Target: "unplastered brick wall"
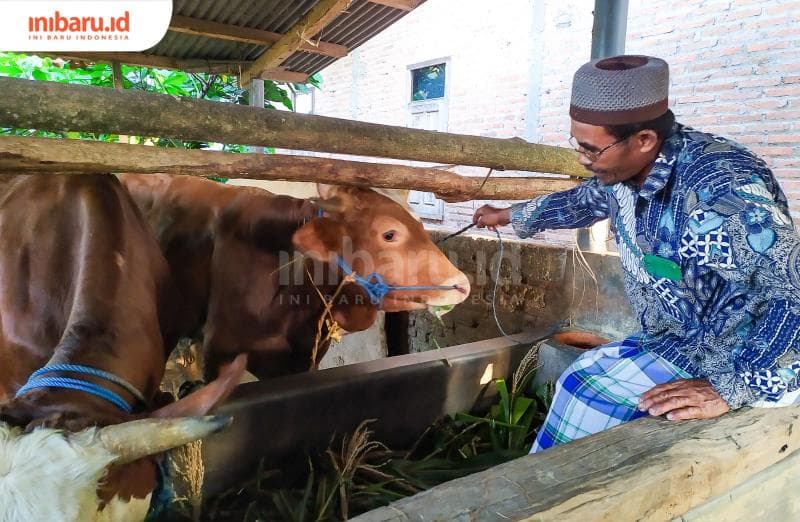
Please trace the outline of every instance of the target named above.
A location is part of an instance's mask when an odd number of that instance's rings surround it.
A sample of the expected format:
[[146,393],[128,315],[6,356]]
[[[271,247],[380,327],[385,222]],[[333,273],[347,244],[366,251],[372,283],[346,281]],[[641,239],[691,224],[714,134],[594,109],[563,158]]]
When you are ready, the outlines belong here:
[[665,58],[671,65],[671,104],[680,121],[697,128],[732,138],[762,156],[773,169],[786,193],[794,219],[800,218],[800,1],[697,0],[680,2],[666,2],[669,8],[654,8],[653,2],[631,1],[627,52],[652,54]]
[[[564,146],[569,135],[568,104],[572,73],[590,57],[593,0],[507,0],[487,3],[476,0],[430,0],[367,43],[323,71],[324,88],[317,98],[315,113],[392,125],[408,125],[409,65],[448,58],[448,132],[506,138],[518,136],[532,142]],[[764,157],[777,174],[789,198],[794,218],[800,215],[800,0],[630,0],[626,52],[663,56],[671,65],[671,104],[680,121],[700,129],[732,137]],[[485,202],[477,201],[446,205],[444,222],[432,224],[453,230],[469,222],[474,210]],[[537,235],[537,240],[559,244],[572,243],[573,232],[555,231]],[[466,168],[457,172],[482,177],[486,169]]]
[[371,122],[404,125],[408,123],[408,106],[410,91],[408,66],[437,59],[448,60],[447,77],[450,98],[448,131],[502,137],[520,135],[524,130],[529,77],[527,65],[531,56],[530,34],[533,21],[532,0],[510,0],[488,3],[471,0],[430,0],[365,44],[323,71],[324,88],[316,100],[316,113]]

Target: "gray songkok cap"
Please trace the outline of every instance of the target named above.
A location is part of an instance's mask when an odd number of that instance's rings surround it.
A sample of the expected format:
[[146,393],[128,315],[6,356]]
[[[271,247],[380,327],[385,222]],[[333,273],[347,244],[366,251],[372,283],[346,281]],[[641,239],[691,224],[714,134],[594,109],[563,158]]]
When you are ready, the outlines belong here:
[[663,115],[668,109],[668,94],[669,78],[668,65],[664,60],[650,56],[622,55],[592,61],[581,66],[574,75],[570,108],[570,116],[574,120],[592,125],[613,125],[638,123],[648,121]]

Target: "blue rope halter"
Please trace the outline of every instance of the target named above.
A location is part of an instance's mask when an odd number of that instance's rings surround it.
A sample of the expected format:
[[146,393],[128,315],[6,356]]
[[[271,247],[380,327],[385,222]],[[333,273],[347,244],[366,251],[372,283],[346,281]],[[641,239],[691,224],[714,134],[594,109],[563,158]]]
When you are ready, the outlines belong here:
[[145,404],[146,400],[140,391],[123,379],[109,372],[86,366],[70,364],[58,364],[43,367],[33,372],[26,383],[17,391],[15,398],[34,389],[45,388],[62,388],[82,391],[103,399],[113,404],[126,413],[131,413],[133,408],[120,395],[97,384],[85,380],[59,376],[41,377],[45,374],[55,372],[65,372],[80,373],[100,378],[120,386],[132,395],[140,403]]
[[387,294],[392,291],[425,290],[456,290],[459,288],[455,285],[445,286],[397,286],[387,284],[382,276],[375,271],[366,278],[359,276],[342,257],[337,255],[337,262],[342,271],[348,276],[352,275],[354,279],[368,294],[373,305],[380,305]]

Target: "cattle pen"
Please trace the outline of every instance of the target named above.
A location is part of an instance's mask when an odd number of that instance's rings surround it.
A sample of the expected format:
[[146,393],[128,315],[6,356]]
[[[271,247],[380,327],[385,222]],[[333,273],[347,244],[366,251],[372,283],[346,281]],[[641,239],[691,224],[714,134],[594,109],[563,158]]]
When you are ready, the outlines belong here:
[[[494,238],[464,235],[446,241],[441,248],[473,282],[473,297],[438,321],[422,312],[388,317],[382,334],[392,346],[393,357],[240,385],[220,412],[234,416],[232,427],[203,441],[204,490],[208,495],[221,492],[250,475],[260,460],[274,463],[295,455],[306,445],[326,443],[334,433],[351,433],[364,419],[373,418],[376,437],[403,446],[438,417],[470,409],[496,397],[486,378],[507,378],[532,344],[540,345],[541,378],[551,378],[580,352],[554,335],[564,330],[617,337],[634,323],[624,299],[618,256],[507,240],[507,256],[499,258]],[[160,137],[388,159],[372,162],[329,157],[166,149],[134,145],[62,139],[0,136],[0,176],[105,173],[132,173],[311,182],[422,190],[448,201],[525,199],[575,186],[588,173],[575,162],[572,150],[514,140],[460,135],[129,91],[0,78],[0,127],[61,132],[74,131]],[[439,486],[357,517],[362,521],[447,520],[672,520],[693,521],[800,518],[800,505],[791,488],[800,468],[800,435],[793,432],[800,410],[790,407],[770,409],[744,408],[710,421],[672,422],[659,418],[640,419],[540,454],[526,456]],[[238,41],[270,39],[272,51],[261,58],[213,65],[228,71],[240,71],[245,82],[264,78],[304,81],[283,66],[304,52],[325,60],[342,56],[348,50],[323,41],[311,46],[307,38],[263,33],[232,34],[220,24],[174,17],[172,30],[186,34],[211,34]],[[211,71],[212,64],[140,54],[76,55],[71,58]],[[408,0],[375,1],[392,16],[413,9],[419,2]],[[454,164],[486,168],[489,176],[460,176],[447,169]],[[320,1],[321,11],[341,9],[351,2]],[[507,169],[535,173],[532,177],[502,176]],[[499,337],[492,305],[509,335]],[[429,231],[434,241],[444,238],[444,231]],[[410,162],[436,163],[438,167],[409,166]],[[513,282],[515,273],[531,274]],[[330,16],[314,23],[330,24]]]
[[[799,513],[788,486],[796,475],[796,435],[792,428],[799,415],[795,408],[768,410],[742,410],[715,420],[672,424],[658,418],[637,421],[542,454],[528,456],[476,475],[448,483],[378,511],[362,515],[362,520],[491,519],[501,516],[515,519],[660,520],[712,520],[746,506],[764,513]],[[240,469],[230,462],[271,454],[294,435],[290,431],[264,443],[270,418],[286,417],[288,404],[302,411],[303,393],[322,393],[357,406],[346,387],[379,385],[367,395],[397,402],[371,402],[371,414],[382,416],[387,432],[400,433],[408,417],[425,420],[418,407],[426,402],[431,408],[427,415],[443,413],[477,400],[476,373],[492,362],[498,377],[509,370],[511,361],[523,346],[501,339],[459,345],[456,323],[473,323],[486,310],[477,305],[447,317],[444,329],[453,333],[441,352],[420,354],[242,386],[226,409],[238,419],[229,432],[207,441],[206,488],[213,491],[215,477],[227,480]],[[153,133],[222,142],[245,142],[260,145],[289,143],[272,141],[283,134],[269,126],[282,123],[336,125],[327,118],[280,114],[276,121],[268,111],[239,107],[213,106],[213,102],[183,101],[150,94],[103,91],[93,88],[0,79],[0,85],[6,94],[0,105],[0,125],[8,127],[126,133]],[[319,178],[291,165],[291,158],[240,158],[217,152],[164,151],[138,146],[30,138],[1,137],[0,142],[0,172],[34,174],[132,171],[310,180]],[[588,320],[596,303],[584,303],[572,311],[563,291],[576,283],[567,277],[575,263],[567,250],[514,246],[530,250],[521,258],[536,265],[544,276],[527,284],[540,287],[522,298],[530,305],[527,323],[524,314],[503,313],[514,332],[526,331],[528,342],[545,337],[558,316],[577,315],[573,324],[599,332],[625,319],[620,317]],[[614,280],[607,256],[590,255],[603,289],[595,298],[620,304],[619,282]],[[174,121],[169,131],[138,116],[191,103],[191,110],[175,109],[182,116],[183,130]],[[223,127],[241,121],[245,113],[267,137],[229,135]],[[415,395],[408,379],[438,381],[436,399]],[[492,249],[492,240],[464,237],[457,248],[473,252]],[[335,429],[352,429],[362,419],[340,414]],[[358,183],[369,182],[370,164],[359,165]],[[113,117],[103,118],[107,106],[130,107],[130,111],[114,111]],[[212,110],[218,128],[212,130],[204,123]],[[404,412],[409,407],[418,414],[393,417],[388,411]],[[531,170],[557,170],[550,166],[524,165]],[[383,181],[388,186],[406,186],[396,178]],[[771,495],[754,497],[769,484]],[[315,131],[306,129],[308,144],[314,141]],[[483,199],[501,188],[484,188]],[[461,148],[457,136],[446,136],[457,148]],[[532,181],[529,196],[542,190]],[[324,159],[334,172],[339,163]],[[329,404],[325,418],[337,412]],[[471,384],[458,391],[457,382]],[[472,335],[478,335],[482,328],[472,328]],[[286,166],[296,177],[285,176]],[[366,133],[360,142],[370,143]],[[325,180],[339,179],[335,173]],[[319,397],[309,403],[319,405]]]

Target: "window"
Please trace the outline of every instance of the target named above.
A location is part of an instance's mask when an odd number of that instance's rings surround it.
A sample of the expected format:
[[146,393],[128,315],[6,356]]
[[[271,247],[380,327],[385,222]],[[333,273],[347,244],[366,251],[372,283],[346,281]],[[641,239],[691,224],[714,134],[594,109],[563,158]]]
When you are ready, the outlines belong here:
[[[449,59],[439,59],[407,66],[410,73],[410,93],[408,107],[408,127],[443,132],[447,131],[448,123],[448,94],[449,86],[447,78]],[[416,191],[409,191],[409,204],[419,216],[430,219],[442,220],[444,216],[444,206],[443,201],[437,198],[431,193]],[[423,166],[419,162],[413,164]]]
[[445,79],[446,63],[441,63],[412,70],[412,88],[411,101],[420,101],[445,97]]

